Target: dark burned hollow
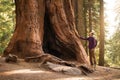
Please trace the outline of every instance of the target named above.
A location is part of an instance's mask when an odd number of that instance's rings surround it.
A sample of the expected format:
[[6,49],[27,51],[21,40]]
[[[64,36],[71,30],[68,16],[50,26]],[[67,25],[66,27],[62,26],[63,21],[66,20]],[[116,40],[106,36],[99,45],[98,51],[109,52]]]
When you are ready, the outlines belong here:
[[73,51],[69,49],[65,46],[67,45],[65,45],[59,41],[56,37],[56,35],[54,29],[52,28],[52,24],[50,22],[49,15],[46,9],[44,20],[44,34],[43,45],[43,49],[45,53],[48,53],[55,56],[65,60],[76,60],[76,56],[75,53],[71,52]]

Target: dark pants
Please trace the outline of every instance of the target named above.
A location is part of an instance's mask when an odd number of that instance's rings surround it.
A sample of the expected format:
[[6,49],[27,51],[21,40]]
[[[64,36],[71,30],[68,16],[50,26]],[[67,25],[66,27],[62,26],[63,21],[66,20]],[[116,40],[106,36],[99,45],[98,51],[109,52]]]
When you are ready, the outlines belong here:
[[89,49],[89,57],[91,65],[96,65],[96,58],[94,52],[94,47],[93,49]]

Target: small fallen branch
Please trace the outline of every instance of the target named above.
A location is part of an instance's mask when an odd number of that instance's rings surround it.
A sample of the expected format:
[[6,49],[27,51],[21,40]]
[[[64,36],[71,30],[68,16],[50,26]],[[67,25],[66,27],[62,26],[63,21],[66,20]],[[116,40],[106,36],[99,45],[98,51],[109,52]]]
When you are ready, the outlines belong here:
[[5,62],[9,63],[10,62],[16,63],[17,61],[17,56],[15,55],[10,54],[5,57]]

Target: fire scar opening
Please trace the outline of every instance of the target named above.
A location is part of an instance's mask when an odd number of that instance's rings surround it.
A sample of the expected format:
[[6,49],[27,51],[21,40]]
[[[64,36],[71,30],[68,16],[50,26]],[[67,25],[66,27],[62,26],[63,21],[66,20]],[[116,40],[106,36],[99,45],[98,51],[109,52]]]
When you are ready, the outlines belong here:
[[45,53],[50,53],[50,54],[65,60],[76,60],[76,56],[72,51],[68,50],[67,46],[66,46],[61,42],[58,40],[55,32],[52,26],[53,26],[50,20],[50,16],[49,18],[50,13],[49,15],[47,10],[46,9],[44,20],[44,34],[43,45],[43,49]]

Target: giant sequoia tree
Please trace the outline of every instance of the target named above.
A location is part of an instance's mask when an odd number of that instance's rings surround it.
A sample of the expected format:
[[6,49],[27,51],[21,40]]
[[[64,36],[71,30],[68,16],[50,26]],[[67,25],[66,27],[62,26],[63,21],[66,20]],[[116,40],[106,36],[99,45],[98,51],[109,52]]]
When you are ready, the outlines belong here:
[[16,10],[16,23],[15,30],[13,36],[10,41],[10,42],[4,52],[4,56],[8,55],[9,54],[14,54],[21,58],[29,57],[32,56],[36,56],[41,55],[47,53],[51,54],[63,59],[72,59],[76,60],[81,63],[88,64],[89,64],[89,62],[85,51],[80,41],[79,36],[76,30],[75,25],[74,14],[73,9],[71,4],[71,0],[15,0]]

